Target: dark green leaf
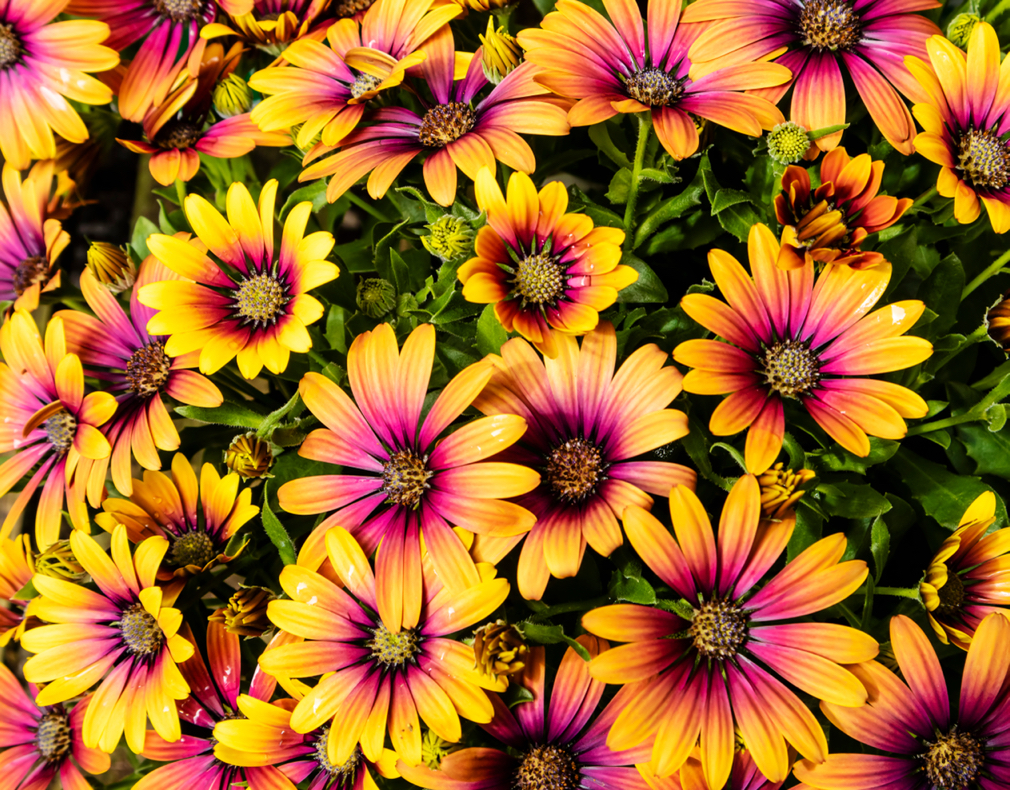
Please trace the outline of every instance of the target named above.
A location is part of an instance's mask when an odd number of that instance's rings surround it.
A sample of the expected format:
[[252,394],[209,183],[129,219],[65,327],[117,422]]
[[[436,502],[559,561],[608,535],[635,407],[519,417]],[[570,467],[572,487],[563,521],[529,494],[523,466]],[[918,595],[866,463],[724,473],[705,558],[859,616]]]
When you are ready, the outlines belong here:
[[815,489],[819,495],[818,499],[824,510],[830,514],[846,518],[863,519],[874,518],[890,510],[891,505],[886,498],[868,485],[845,482],[839,482],[834,484],[821,484]]
[[960,304],[962,291],[965,285],[965,275],[960,259],[955,255],[950,255],[942,260],[923,283],[919,290],[919,296],[931,310],[937,313],[937,319],[929,325],[929,337],[936,337],[948,331],[954,324]]
[[313,213],[319,212],[327,204],[326,193],[326,183],[324,179],[320,179],[291,193],[283,205],[279,214],[279,218],[282,222],[289,212],[298,204],[306,201],[311,202]]
[[1010,436],[1007,431],[991,432],[984,424],[967,424],[957,426],[957,436],[964,444],[968,454],[976,463],[975,473],[979,475],[991,474],[1010,480]]
[[266,415],[260,414],[245,406],[227,402],[218,407],[208,408],[186,405],[176,406],[175,411],[184,417],[206,423],[225,425],[250,429],[258,429]]
[[630,266],[636,270],[639,276],[636,282],[619,292],[618,301],[622,303],[662,303],[668,301],[668,292],[660,279],[652,269],[645,262],[633,255],[625,254],[622,258],[621,263]]
[[950,530],[956,529],[962,516],[974,499],[990,488],[978,478],[953,474],[944,467],[921,457],[912,450],[901,448],[888,463],[910,490],[911,496],[919,502],[926,514],[934,519],[942,526]]
[[591,659],[588,650],[574,639],[566,635],[562,626],[549,624],[535,623],[522,623],[519,628],[528,640],[537,644],[549,644],[566,643],[587,662]]
[[871,530],[871,552],[874,562],[874,580],[879,582],[888,558],[890,547],[890,535],[888,527],[881,515],[874,520]]
[[495,314],[493,305],[487,305],[481,314],[477,322],[476,341],[478,351],[482,354],[495,354],[499,353],[501,346],[508,338],[508,334]]
[[296,563],[297,556],[291,539],[283,525],[270,508],[268,492],[268,482],[264,486],[262,510],[262,522],[267,535],[278,550],[281,559],[285,565],[291,565]]
[[822,537],[824,519],[821,515],[806,504],[804,500],[801,500],[796,510],[796,526],[787,545],[787,560],[791,562],[798,555]]

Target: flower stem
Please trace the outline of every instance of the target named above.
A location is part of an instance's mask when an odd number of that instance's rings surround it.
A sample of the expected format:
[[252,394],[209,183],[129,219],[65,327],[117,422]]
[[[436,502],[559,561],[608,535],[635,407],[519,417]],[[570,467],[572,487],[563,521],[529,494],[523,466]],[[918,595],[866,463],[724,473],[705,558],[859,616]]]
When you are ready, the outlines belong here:
[[917,207],[920,206],[937,195],[937,190],[935,185],[925,191],[916,198],[913,203],[913,207]]
[[638,113],[639,132],[633,164],[624,221],[625,233],[624,250],[629,253],[633,247],[635,224],[635,213],[637,205],[638,195],[646,148],[652,125],[651,118],[651,113],[647,112]]
[[392,222],[392,220],[373,206],[369,202],[365,201],[350,190],[343,194],[348,198],[349,202],[382,222]]
[[938,355],[931,361],[930,370],[934,374],[939,370],[962,353],[962,352],[975,343],[981,342],[987,338],[988,334],[988,327],[983,324],[966,337],[959,346],[943,355]]
[[919,435],[932,432],[967,422],[982,420],[987,410],[996,403],[1000,402],[1010,394],[1010,375],[1008,375],[987,394],[984,398],[963,414],[932,422],[922,425],[915,426],[908,431],[908,435]]
[[[882,587],[874,587],[874,595],[885,595],[918,600],[920,596],[918,588]],[[867,587],[863,586],[854,594],[861,595],[866,595],[868,591]]]
[[539,607],[531,605],[531,600],[525,603],[535,612],[531,620],[539,622],[560,614],[587,611],[609,604],[612,600],[607,596],[601,596],[593,599],[574,601],[547,607],[540,604]]
[[1010,251],[1007,251],[964,287],[961,297],[962,301],[988,279],[998,273],[1006,263],[1010,262]]

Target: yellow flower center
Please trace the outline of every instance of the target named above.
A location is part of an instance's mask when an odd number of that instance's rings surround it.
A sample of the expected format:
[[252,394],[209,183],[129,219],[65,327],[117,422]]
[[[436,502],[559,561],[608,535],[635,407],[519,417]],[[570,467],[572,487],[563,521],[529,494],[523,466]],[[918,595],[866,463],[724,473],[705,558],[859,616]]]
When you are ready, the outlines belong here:
[[861,24],[850,0],[808,0],[803,4],[798,23],[798,32],[804,45],[820,50],[843,52],[851,49],[861,41]]
[[566,503],[573,504],[583,501],[594,492],[597,486],[604,478],[605,466],[602,454],[598,447],[582,438],[576,438],[554,448],[549,456],[544,476],[556,498]]
[[170,20],[176,23],[182,23],[187,22],[195,18],[202,11],[203,0],[154,0],[154,8],[161,16]]
[[958,170],[962,172],[965,178],[972,186],[994,190],[1001,189],[1010,182],[1010,145],[992,131],[970,129],[960,135],[957,145]]
[[817,357],[805,343],[791,340],[776,343],[766,349],[763,361],[763,372],[769,387],[784,397],[794,398],[809,391],[819,379],[819,366]]
[[554,304],[564,291],[565,281],[563,270],[548,252],[541,253],[525,257],[518,265],[513,282],[516,289],[525,303],[531,303],[539,305]]
[[682,94],[683,90],[682,82],[674,77],[669,73],[659,68],[651,67],[639,71],[629,77],[626,82],[625,89],[628,95],[632,98],[651,107],[672,105]]
[[23,50],[21,42],[19,38],[15,33],[12,24],[0,24],[0,69],[5,69],[15,64],[20,58]]
[[388,630],[384,624],[380,624],[372,632],[374,637],[366,643],[376,661],[388,668],[400,667],[412,661],[419,651],[418,638],[415,632],[410,629],[405,629],[395,633]]
[[360,13],[362,13],[372,6],[375,0],[338,0],[334,7],[334,12],[337,19],[351,18]]
[[793,164],[801,160],[810,145],[810,141],[807,131],[801,125],[788,121],[777,125],[767,134],[766,138],[770,157],[781,164]]
[[459,102],[450,102],[446,104],[437,105],[426,113],[422,121],[419,133],[419,141],[424,145],[431,148],[441,148],[468,133],[474,126],[476,122],[476,114],[469,105]]
[[383,80],[379,77],[361,72],[357,77],[351,87],[351,93],[353,98],[360,99],[363,95],[376,89]]
[[134,352],[127,363],[125,375],[131,391],[143,397],[149,396],[159,391],[167,381],[171,370],[171,359],[164,353],[164,342],[155,342],[146,345]]
[[427,457],[422,458],[408,450],[395,452],[384,466],[382,474],[383,483],[382,491],[387,494],[386,502],[412,508],[416,507],[425,491],[429,488],[428,481],[433,474],[426,466]]
[[957,573],[949,571],[946,583],[938,590],[938,595],[940,602],[937,610],[942,614],[950,615],[959,612],[964,599],[964,585],[960,577]]
[[150,656],[159,651],[164,641],[164,634],[156,619],[138,602],[122,613],[119,625],[123,641],[129,651],[135,655],[144,656]]
[[206,532],[198,530],[188,532],[175,539],[171,548],[171,559],[174,564],[180,567],[184,567],[192,565],[202,568],[214,559],[216,554],[212,540]]
[[41,717],[36,732],[36,747],[43,760],[50,763],[60,761],[69,753],[72,743],[71,729],[68,715],[61,706],[57,706],[55,709]]
[[359,765],[362,759],[361,749],[357,747],[345,763],[339,766],[335,766],[329,761],[327,744],[330,727],[324,727],[315,742],[315,751],[313,756],[323,771],[331,776],[335,780],[333,790],[337,790],[350,786],[354,779]]
[[181,150],[188,149],[200,139],[202,133],[197,125],[183,121],[173,121],[165,125],[154,137],[153,144],[165,150],[177,149]]
[[64,409],[62,409],[45,420],[42,426],[48,440],[58,454],[66,453],[72,445],[76,434],[77,421],[74,415]]
[[579,787],[580,775],[577,762],[568,751],[561,747],[553,745],[534,746],[524,757],[515,775],[515,787],[519,790],[574,790]]
[[747,616],[741,608],[732,602],[716,599],[702,604],[696,610],[688,634],[693,639],[695,648],[704,656],[711,659],[724,660],[734,657],[747,637]]
[[928,779],[937,790],[967,790],[974,786],[985,760],[983,749],[978,740],[968,733],[959,733],[956,724],[949,733],[939,736],[934,743],[929,744],[928,749],[922,757]]
[[289,300],[281,283],[271,274],[258,274],[244,280],[234,294],[238,315],[245,319],[243,323],[252,323],[257,326],[273,325],[284,312],[284,307]]
[[12,278],[12,282],[15,292],[19,296],[23,295],[31,286],[44,281],[48,273],[49,265],[45,257],[36,255],[23,260],[15,269]]

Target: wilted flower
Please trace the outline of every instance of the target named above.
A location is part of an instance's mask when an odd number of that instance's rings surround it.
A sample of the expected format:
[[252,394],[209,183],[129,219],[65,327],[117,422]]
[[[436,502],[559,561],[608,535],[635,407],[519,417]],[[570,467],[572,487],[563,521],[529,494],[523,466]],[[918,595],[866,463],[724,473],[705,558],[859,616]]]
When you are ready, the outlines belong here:
[[225,464],[229,470],[236,473],[244,479],[259,479],[267,476],[274,460],[270,443],[258,437],[254,431],[234,437],[225,453],[224,460]]
[[987,315],[987,330],[990,338],[1001,346],[1005,352],[1010,353],[1010,291],[997,304],[990,309]]
[[137,269],[135,264],[124,247],[115,245],[105,242],[92,242],[87,252],[87,266],[94,276],[96,280],[114,294],[118,294],[133,286],[137,276]]

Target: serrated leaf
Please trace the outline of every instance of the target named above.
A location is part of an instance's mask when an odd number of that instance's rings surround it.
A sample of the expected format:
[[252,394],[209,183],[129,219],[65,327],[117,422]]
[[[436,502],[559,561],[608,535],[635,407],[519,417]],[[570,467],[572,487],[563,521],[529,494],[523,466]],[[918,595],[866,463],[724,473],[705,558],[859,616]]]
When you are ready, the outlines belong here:
[[977,497],[991,488],[976,477],[954,474],[944,467],[921,457],[912,450],[901,448],[889,462],[889,466],[895,471],[910,490],[911,496],[919,502],[926,514],[948,530],[955,530],[963,514]]
[[993,432],[981,424],[957,425],[957,435],[964,445],[970,458],[976,462],[975,474],[981,475],[990,474],[1010,480],[1010,437],[1006,431]]
[[297,557],[292,540],[283,525],[271,509],[269,503],[269,493],[268,489],[269,483],[265,483],[263,489],[262,522],[267,535],[278,550],[281,559],[285,565],[291,565],[296,563]]
[[266,416],[244,406],[227,402],[218,407],[208,408],[186,405],[180,405],[175,408],[176,413],[184,417],[206,423],[225,425],[250,429],[258,429]]
[[865,476],[869,467],[885,462],[896,453],[901,444],[895,441],[870,437],[870,453],[864,457],[858,456],[838,446],[829,451],[821,453],[810,453],[810,457],[816,459],[815,464],[819,469],[836,472],[851,471]]

